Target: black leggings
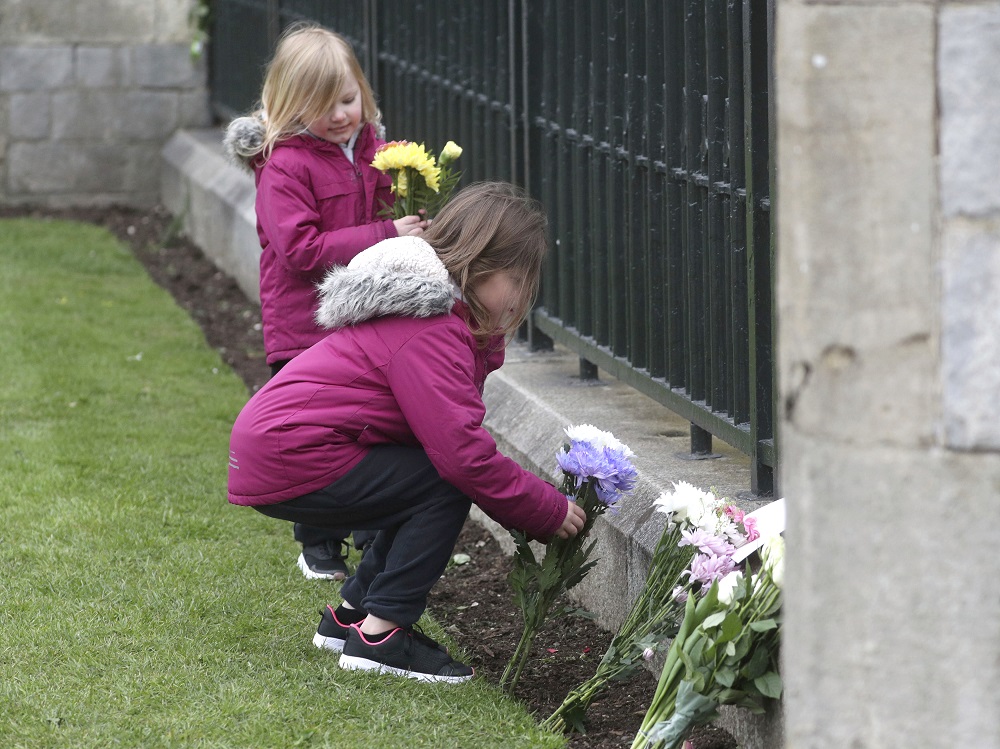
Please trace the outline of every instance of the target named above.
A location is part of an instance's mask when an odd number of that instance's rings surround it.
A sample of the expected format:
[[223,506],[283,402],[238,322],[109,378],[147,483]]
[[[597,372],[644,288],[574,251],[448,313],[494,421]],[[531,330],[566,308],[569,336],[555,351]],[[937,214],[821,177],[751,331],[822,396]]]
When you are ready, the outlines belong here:
[[348,528],[378,531],[370,550],[365,554],[354,575],[346,580],[341,590],[342,598],[355,607],[407,627],[416,622],[426,607],[427,594],[444,572],[471,506],[471,500],[441,477],[421,448],[388,445],[374,447],[347,475],[324,489],[289,501],[254,507],[264,515],[320,528]]

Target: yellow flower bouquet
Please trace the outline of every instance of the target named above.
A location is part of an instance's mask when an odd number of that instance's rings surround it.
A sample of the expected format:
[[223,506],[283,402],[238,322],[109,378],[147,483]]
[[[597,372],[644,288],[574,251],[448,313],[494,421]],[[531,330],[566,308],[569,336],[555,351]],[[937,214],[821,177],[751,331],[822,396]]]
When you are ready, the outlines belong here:
[[433,218],[449,199],[461,176],[461,172],[452,170],[452,165],[462,153],[462,149],[452,141],[448,141],[437,157],[427,151],[424,145],[405,141],[392,141],[379,147],[372,162],[372,166],[381,172],[390,174],[393,181],[392,190],[396,198],[394,205],[384,207],[382,215],[394,219],[409,215],[416,215],[423,209],[427,218]]

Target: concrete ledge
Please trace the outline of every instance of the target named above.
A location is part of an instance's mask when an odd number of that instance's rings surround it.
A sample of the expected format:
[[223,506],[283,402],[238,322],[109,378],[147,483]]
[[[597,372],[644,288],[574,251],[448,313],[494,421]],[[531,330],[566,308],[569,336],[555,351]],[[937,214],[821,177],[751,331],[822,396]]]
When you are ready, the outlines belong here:
[[245,294],[251,299],[259,302],[259,257],[261,251],[257,234],[254,203],[255,188],[252,176],[229,162],[223,151],[221,130],[182,130],[175,133],[162,149],[161,201],[168,210],[182,221],[183,230],[219,268],[235,279]]
[[[564,427],[585,422],[610,431],[634,450],[641,480],[634,495],[622,503],[619,515],[605,515],[595,527],[597,565],[574,593],[580,604],[596,614],[598,624],[610,630],[617,629],[644,583],[651,555],[663,527],[662,516],[651,510],[651,502],[674,481],[683,480],[732,498],[744,509],[753,510],[765,503],[749,494],[750,477],[747,457],[716,439],[714,447],[717,459],[691,460],[689,423],[651,399],[607,376],[596,382],[579,380],[579,358],[561,347],[552,352],[533,353],[520,343],[511,345],[503,368],[489,377],[483,396],[488,409],[486,423],[503,453],[552,482],[558,481],[555,454],[565,440]],[[184,230],[222,270],[235,277],[249,298],[259,299],[257,265],[260,252],[255,230],[253,177],[225,161],[219,131],[178,132],[164,148],[163,204],[176,216],[183,217]],[[780,710],[760,719],[742,710],[725,709],[723,723],[747,748],[782,746]],[[514,547],[508,534],[474,507],[473,516],[490,530],[509,554]]]

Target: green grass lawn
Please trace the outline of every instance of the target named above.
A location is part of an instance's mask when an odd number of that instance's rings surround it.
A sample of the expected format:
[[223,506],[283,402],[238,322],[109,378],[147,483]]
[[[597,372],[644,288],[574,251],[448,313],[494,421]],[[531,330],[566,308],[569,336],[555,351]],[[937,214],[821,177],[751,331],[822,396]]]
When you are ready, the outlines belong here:
[[311,644],[321,605],[334,597],[334,583],[305,580],[295,566],[291,526],[228,504],[225,495],[229,429],[247,396],[244,386],[205,342],[197,325],[149,278],[127,250],[104,230],[72,222],[0,219],[0,747],[561,747],[564,739],[540,731],[521,706],[478,678],[462,686],[431,685],[340,670],[335,657]]

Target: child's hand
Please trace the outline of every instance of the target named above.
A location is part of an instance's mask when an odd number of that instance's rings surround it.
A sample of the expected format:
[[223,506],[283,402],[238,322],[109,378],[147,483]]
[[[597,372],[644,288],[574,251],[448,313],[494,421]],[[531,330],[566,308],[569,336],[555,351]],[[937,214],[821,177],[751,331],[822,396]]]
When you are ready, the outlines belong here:
[[420,215],[409,215],[393,221],[394,225],[399,236],[416,236],[422,233],[429,225],[429,221],[423,218],[423,210]]
[[560,528],[556,531],[555,535],[563,539],[567,539],[575,536],[583,529],[586,518],[585,512],[574,502],[567,500],[568,504],[568,510],[566,515]]

